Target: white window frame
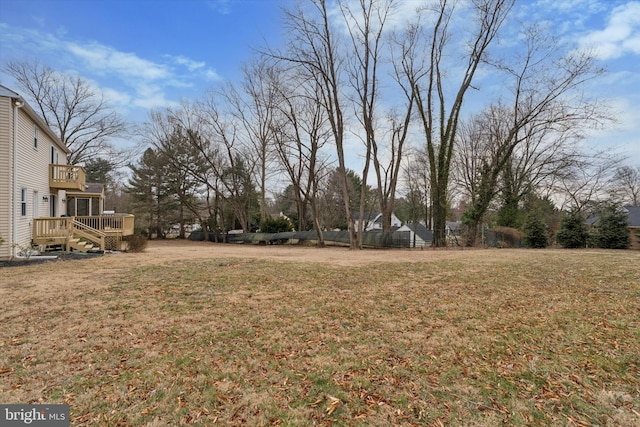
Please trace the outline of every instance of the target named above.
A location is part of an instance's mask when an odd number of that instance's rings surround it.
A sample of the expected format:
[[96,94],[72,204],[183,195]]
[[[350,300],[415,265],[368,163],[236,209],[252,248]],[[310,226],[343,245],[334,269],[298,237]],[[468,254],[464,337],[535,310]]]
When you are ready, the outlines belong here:
[[27,188],[22,187],[24,188],[21,188],[20,201],[20,216],[22,217],[26,217],[27,215]]
[[51,145],[51,164],[59,164],[59,154],[58,150],[53,146],[55,145]]

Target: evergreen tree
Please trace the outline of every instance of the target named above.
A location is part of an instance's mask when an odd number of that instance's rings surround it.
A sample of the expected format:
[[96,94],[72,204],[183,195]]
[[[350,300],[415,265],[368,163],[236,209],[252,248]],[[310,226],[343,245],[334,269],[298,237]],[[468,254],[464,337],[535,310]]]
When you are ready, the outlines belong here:
[[[196,148],[190,142],[189,131],[185,132],[182,128],[176,127],[171,135],[161,142],[159,154],[165,158],[167,165],[164,180],[167,184],[168,190],[175,201],[177,209],[173,213],[172,222],[179,224],[178,238],[186,238],[185,227],[187,223],[193,223],[196,217],[203,223],[201,212],[203,205],[202,201],[198,198],[198,194],[203,188],[202,182],[198,178],[206,175],[206,167]],[[198,139],[199,135],[195,134],[190,137]]]
[[526,247],[533,248],[544,248],[548,246],[547,226],[537,213],[532,213],[527,216],[524,227],[524,233],[523,242]]
[[561,222],[560,229],[557,235],[557,240],[559,244],[565,248],[584,248],[586,245],[588,237],[588,232],[584,218],[578,211],[573,211],[564,216]]
[[111,188],[114,182],[112,175],[111,175],[114,169],[114,165],[108,160],[101,158],[93,158],[95,159],[90,159],[85,162],[84,167],[86,174],[86,182],[104,184],[106,188]]
[[135,212],[141,215],[142,219],[146,219],[149,235],[155,231],[160,238],[165,237],[166,221],[166,216],[175,207],[166,180],[168,165],[165,157],[160,155],[149,147],[143,154],[137,165],[129,165],[132,175],[125,190],[132,198]]
[[599,219],[597,223],[596,242],[600,248],[613,249],[628,249],[630,245],[630,235],[626,213],[616,204],[606,206],[600,214]]

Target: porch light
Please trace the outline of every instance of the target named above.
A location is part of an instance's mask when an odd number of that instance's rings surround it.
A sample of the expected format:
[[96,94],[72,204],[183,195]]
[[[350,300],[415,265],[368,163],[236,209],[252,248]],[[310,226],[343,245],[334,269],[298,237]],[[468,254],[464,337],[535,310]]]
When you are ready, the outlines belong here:
[[44,202],[48,202],[49,201],[49,197],[45,195],[44,197],[43,195],[43,200]]

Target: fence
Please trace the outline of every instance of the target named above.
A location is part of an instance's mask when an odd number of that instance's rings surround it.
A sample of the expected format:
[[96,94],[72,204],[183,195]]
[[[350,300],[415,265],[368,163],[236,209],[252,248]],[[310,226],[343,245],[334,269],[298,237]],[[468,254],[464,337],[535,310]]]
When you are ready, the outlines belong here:
[[[281,233],[253,233],[231,234],[207,233],[200,231],[198,232],[192,232],[189,237],[190,240],[234,243],[243,244],[274,244],[315,242],[319,239],[316,231],[283,232]],[[363,233],[363,246],[373,248],[407,248],[411,247],[410,232],[406,231],[398,232],[387,232],[376,231]],[[349,231],[323,231],[323,238],[326,244],[331,245],[343,245],[348,246],[350,243]]]

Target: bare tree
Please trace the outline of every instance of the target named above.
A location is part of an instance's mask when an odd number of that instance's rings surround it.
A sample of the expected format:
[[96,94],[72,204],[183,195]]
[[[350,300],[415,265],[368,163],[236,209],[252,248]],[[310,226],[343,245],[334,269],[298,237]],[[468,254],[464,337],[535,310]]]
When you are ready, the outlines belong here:
[[209,174],[207,165],[196,146],[192,143],[193,135],[198,133],[198,129],[194,127],[195,121],[193,117],[194,113],[191,104],[184,102],[180,108],[156,110],[151,111],[148,118],[138,130],[142,143],[152,147],[167,160],[167,170],[164,177],[166,184],[176,198],[178,213],[176,218],[180,226],[179,237],[185,238],[185,224],[187,212],[196,217],[204,230],[208,231],[208,218],[202,215],[211,209],[209,197],[204,199],[200,195],[204,190],[208,192]]
[[429,176],[428,161],[425,153],[419,149],[409,155],[404,167],[404,173],[406,192],[405,198],[409,205],[410,214],[408,220],[412,223],[416,224],[422,222],[427,228],[431,229],[431,222],[429,196],[430,195],[429,186]]
[[321,150],[329,138],[326,111],[318,101],[317,92],[305,93],[312,88],[302,85],[297,85],[296,77],[281,72],[287,82],[282,79],[278,80],[278,85],[281,97],[279,103],[280,117],[275,134],[277,142],[276,147],[281,164],[284,168],[292,186],[296,205],[299,230],[306,230],[307,212],[307,207],[311,208],[311,216],[318,238],[318,246],[324,246],[323,227],[320,211],[319,200],[319,184],[327,170],[327,161],[321,154]]
[[6,69],[16,80],[21,89],[25,91],[46,123],[72,152],[67,158],[68,164],[80,164],[99,157],[109,157],[112,162],[118,153],[110,139],[123,135],[126,130],[126,124],[116,112],[107,104],[104,95],[79,76],[61,74],[49,67],[38,62],[14,61],[7,64]]
[[[406,93],[413,93],[426,141],[426,149],[429,162],[431,199],[433,206],[433,216],[434,246],[447,246],[445,231],[449,198],[449,187],[455,144],[460,117],[466,93],[471,87],[478,67],[485,60],[487,50],[495,38],[514,2],[513,0],[472,0],[475,15],[471,37],[467,41],[470,50],[465,54],[462,77],[453,92],[448,91],[450,87],[447,77],[445,58],[449,55],[450,42],[452,37],[450,26],[455,10],[455,2],[440,0],[433,10],[424,9],[418,13],[418,20],[408,26],[405,36],[404,53],[407,59],[402,62],[405,81]],[[423,25],[422,21],[428,13],[434,17],[433,25]]]
[[615,197],[619,198],[622,204],[629,204],[633,206],[640,206],[640,166],[632,167],[628,165],[617,167],[612,182],[612,192]]
[[602,74],[602,69],[596,66],[594,58],[587,52],[570,51],[567,55],[554,39],[549,37],[536,26],[524,27],[523,38],[526,44],[522,58],[510,59],[510,65],[500,64],[498,68],[506,72],[504,80],[512,91],[512,99],[491,105],[475,119],[479,121],[466,139],[484,152],[471,154],[480,161],[480,167],[476,174],[476,186],[472,190],[471,205],[466,214],[469,231],[467,244],[475,245],[478,227],[490,203],[500,191],[506,192],[507,202],[517,205],[518,201],[544,179],[555,173],[563,173],[577,158],[577,153],[572,148],[572,143],[582,138],[584,129],[597,127],[607,120],[606,109],[598,101],[586,97],[583,92],[584,84]]
[[[367,183],[371,161],[376,176],[377,186],[376,191],[382,217],[382,227],[384,231],[391,231],[391,219],[401,167],[404,145],[407,139],[413,104],[412,90],[400,112],[390,111],[385,113],[381,103],[380,87],[383,83],[380,76],[381,71],[388,61],[384,56],[386,24],[394,9],[394,0],[385,1],[361,0],[356,6],[351,6],[347,3],[341,3],[341,9],[349,35],[350,44],[347,57],[350,58],[348,70],[349,83],[353,89],[353,98],[356,116],[362,127],[365,148],[364,165],[362,176],[363,183],[360,196],[360,218],[364,217],[368,190]],[[362,228],[358,232],[358,247],[362,246]],[[364,225],[364,221],[359,221],[360,229]]]
[[267,182],[269,175],[269,164],[274,161],[275,155],[273,147],[275,143],[274,127],[274,118],[278,105],[279,95],[273,82],[278,78],[277,74],[279,70],[266,59],[259,59],[247,64],[243,68],[243,77],[239,89],[230,84],[222,88],[220,95],[227,105],[230,114],[237,122],[242,133],[243,144],[250,149],[246,152],[254,158],[251,163],[255,165],[255,170],[260,190],[260,220],[265,220],[267,214],[266,210]]
[[351,202],[348,185],[344,146],[345,134],[345,123],[342,91],[344,87],[342,80],[343,66],[344,59],[339,52],[336,32],[331,28],[329,13],[326,0],[309,0],[310,8],[306,9],[299,4],[292,8],[284,11],[284,20],[290,39],[287,44],[289,47],[287,52],[269,52],[270,56],[284,61],[297,69],[302,79],[310,81],[312,85],[318,87],[318,101],[326,111],[338,159],[338,169],[340,177],[345,211],[348,223],[350,238],[350,245],[352,249],[358,248],[358,244],[351,207]]
[[563,175],[555,177],[548,187],[550,192],[558,201],[561,210],[573,211],[584,214],[588,214],[610,199],[610,195],[607,190],[607,183],[611,182],[612,174],[615,170],[615,166],[621,162],[619,155],[604,152],[596,153],[583,153],[575,163]]
[[206,160],[208,167],[215,177],[222,190],[222,199],[230,208],[243,231],[248,232],[250,228],[252,210],[259,207],[251,205],[254,184],[252,176],[256,166],[255,157],[249,152],[253,149],[242,140],[240,128],[243,126],[236,120],[234,116],[224,109],[218,94],[212,91],[198,104],[198,117],[202,131],[201,135],[194,135],[193,142]]

